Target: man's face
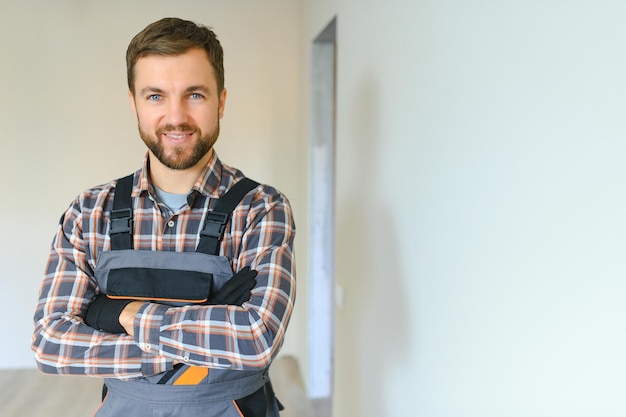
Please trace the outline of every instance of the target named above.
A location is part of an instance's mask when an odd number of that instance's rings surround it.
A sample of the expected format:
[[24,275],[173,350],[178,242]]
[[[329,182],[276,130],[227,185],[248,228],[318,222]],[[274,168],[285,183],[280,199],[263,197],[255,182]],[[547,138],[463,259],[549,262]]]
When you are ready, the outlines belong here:
[[195,48],[177,56],[149,56],[139,59],[135,66],[135,94],[129,93],[132,105],[137,117],[140,135],[152,154],[164,165],[171,169],[184,170],[197,166],[208,153],[219,136],[219,121],[223,115],[226,93],[225,89],[219,94],[213,69],[204,50]]

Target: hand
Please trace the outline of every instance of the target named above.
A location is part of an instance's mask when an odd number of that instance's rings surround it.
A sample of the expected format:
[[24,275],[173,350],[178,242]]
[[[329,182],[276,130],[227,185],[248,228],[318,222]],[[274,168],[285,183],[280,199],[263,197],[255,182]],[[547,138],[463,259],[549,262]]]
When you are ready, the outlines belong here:
[[111,333],[125,333],[124,327],[120,324],[119,319],[120,314],[127,304],[131,303],[133,300],[116,300],[108,298],[105,294],[98,294],[89,306],[84,319],[85,323],[93,328]]
[[225,283],[222,288],[212,295],[207,302],[207,304],[216,305],[241,305],[250,299],[250,292],[256,283],[257,271],[250,269],[250,267],[244,267]]

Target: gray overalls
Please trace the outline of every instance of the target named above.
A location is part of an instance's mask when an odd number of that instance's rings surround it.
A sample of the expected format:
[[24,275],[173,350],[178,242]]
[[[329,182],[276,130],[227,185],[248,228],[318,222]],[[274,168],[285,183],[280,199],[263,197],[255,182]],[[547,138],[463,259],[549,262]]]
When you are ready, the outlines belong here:
[[[111,298],[120,297],[149,300],[170,305],[181,305],[205,302],[211,292],[219,290],[233,275],[229,260],[219,254],[219,244],[231,213],[245,195],[259,184],[246,178],[234,185],[219,201],[215,209],[207,213],[196,252],[178,252],[136,251],[132,249],[133,218],[131,193],[133,184],[133,174],[121,179],[117,182],[110,227],[111,251],[101,253],[96,266],[95,276],[101,291]],[[269,380],[268,369],[247,371],[203,368],[180,364],[170,371],[162,374],[129,381],[114,379],[105,379],[106,397],[94,417],[130,416],[134,417],[175,416],[194,417],[198,416],[269,417],[278,417],[281,406],[275,397]]]

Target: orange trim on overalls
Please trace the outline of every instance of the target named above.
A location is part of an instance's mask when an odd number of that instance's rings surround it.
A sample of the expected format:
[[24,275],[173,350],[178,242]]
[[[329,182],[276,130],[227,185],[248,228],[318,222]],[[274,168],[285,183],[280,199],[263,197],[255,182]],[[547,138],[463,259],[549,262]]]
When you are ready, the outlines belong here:
[[107,399],[110,393],[108,390],[107,391],[104,397],[101,402],[98,406],[93,415],[93,417],[95,417],[101,408],[104,404],[104,403]]
[[172,385],[197,385],[204,379],[208,376],[208,368],[198,367],[192,366],[185,370],[176,380]]
[[241,417],[245,417],[238,405],[236,401],[236,400],[231,401],[233,402],[234,406]]

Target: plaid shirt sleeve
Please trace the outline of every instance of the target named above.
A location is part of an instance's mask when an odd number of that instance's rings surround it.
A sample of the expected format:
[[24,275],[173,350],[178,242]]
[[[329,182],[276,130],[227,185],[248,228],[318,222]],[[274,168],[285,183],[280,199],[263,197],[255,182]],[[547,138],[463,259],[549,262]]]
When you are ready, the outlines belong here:
[[135,318],[135,341],[145,354],[155,352],[171,359],[192,365],[213,368],[248,369],[267,367],[281,347],[295,301],[295,263],[293,251],[295,228],[291,208],[286,197],[271,187],[261,186],[254,192],[249,193],[233,214],[230,229],[222,243],[222,251],[233,255],[233,266],[236,271],[247,265],[258,271],[257,281],[250,300],[241,306],[195,306],[171,307],[150,303],[145,303]]
[[[131,337],[126,335],[116,335],[98,331],[82,322],[88,306],[97,292],[91,262],[93,255],[88,248],[87,239],[83,235],[83,210],[90,205],[89,193],[85,193],[71,205],[61,220],[51,247],[45,274],[34,318],[35,326],[32,341],[32,346],[38,366],[44,373],[77,374],[126,379],[157,374],[172,368],[172,362],[164,356],[139,349]],[[90,222],[98,222],[99,216],[88,217]],[[103,240],[104,236],[90,236],[95,240]],[[98,193],[99,197],[106,194]]]

